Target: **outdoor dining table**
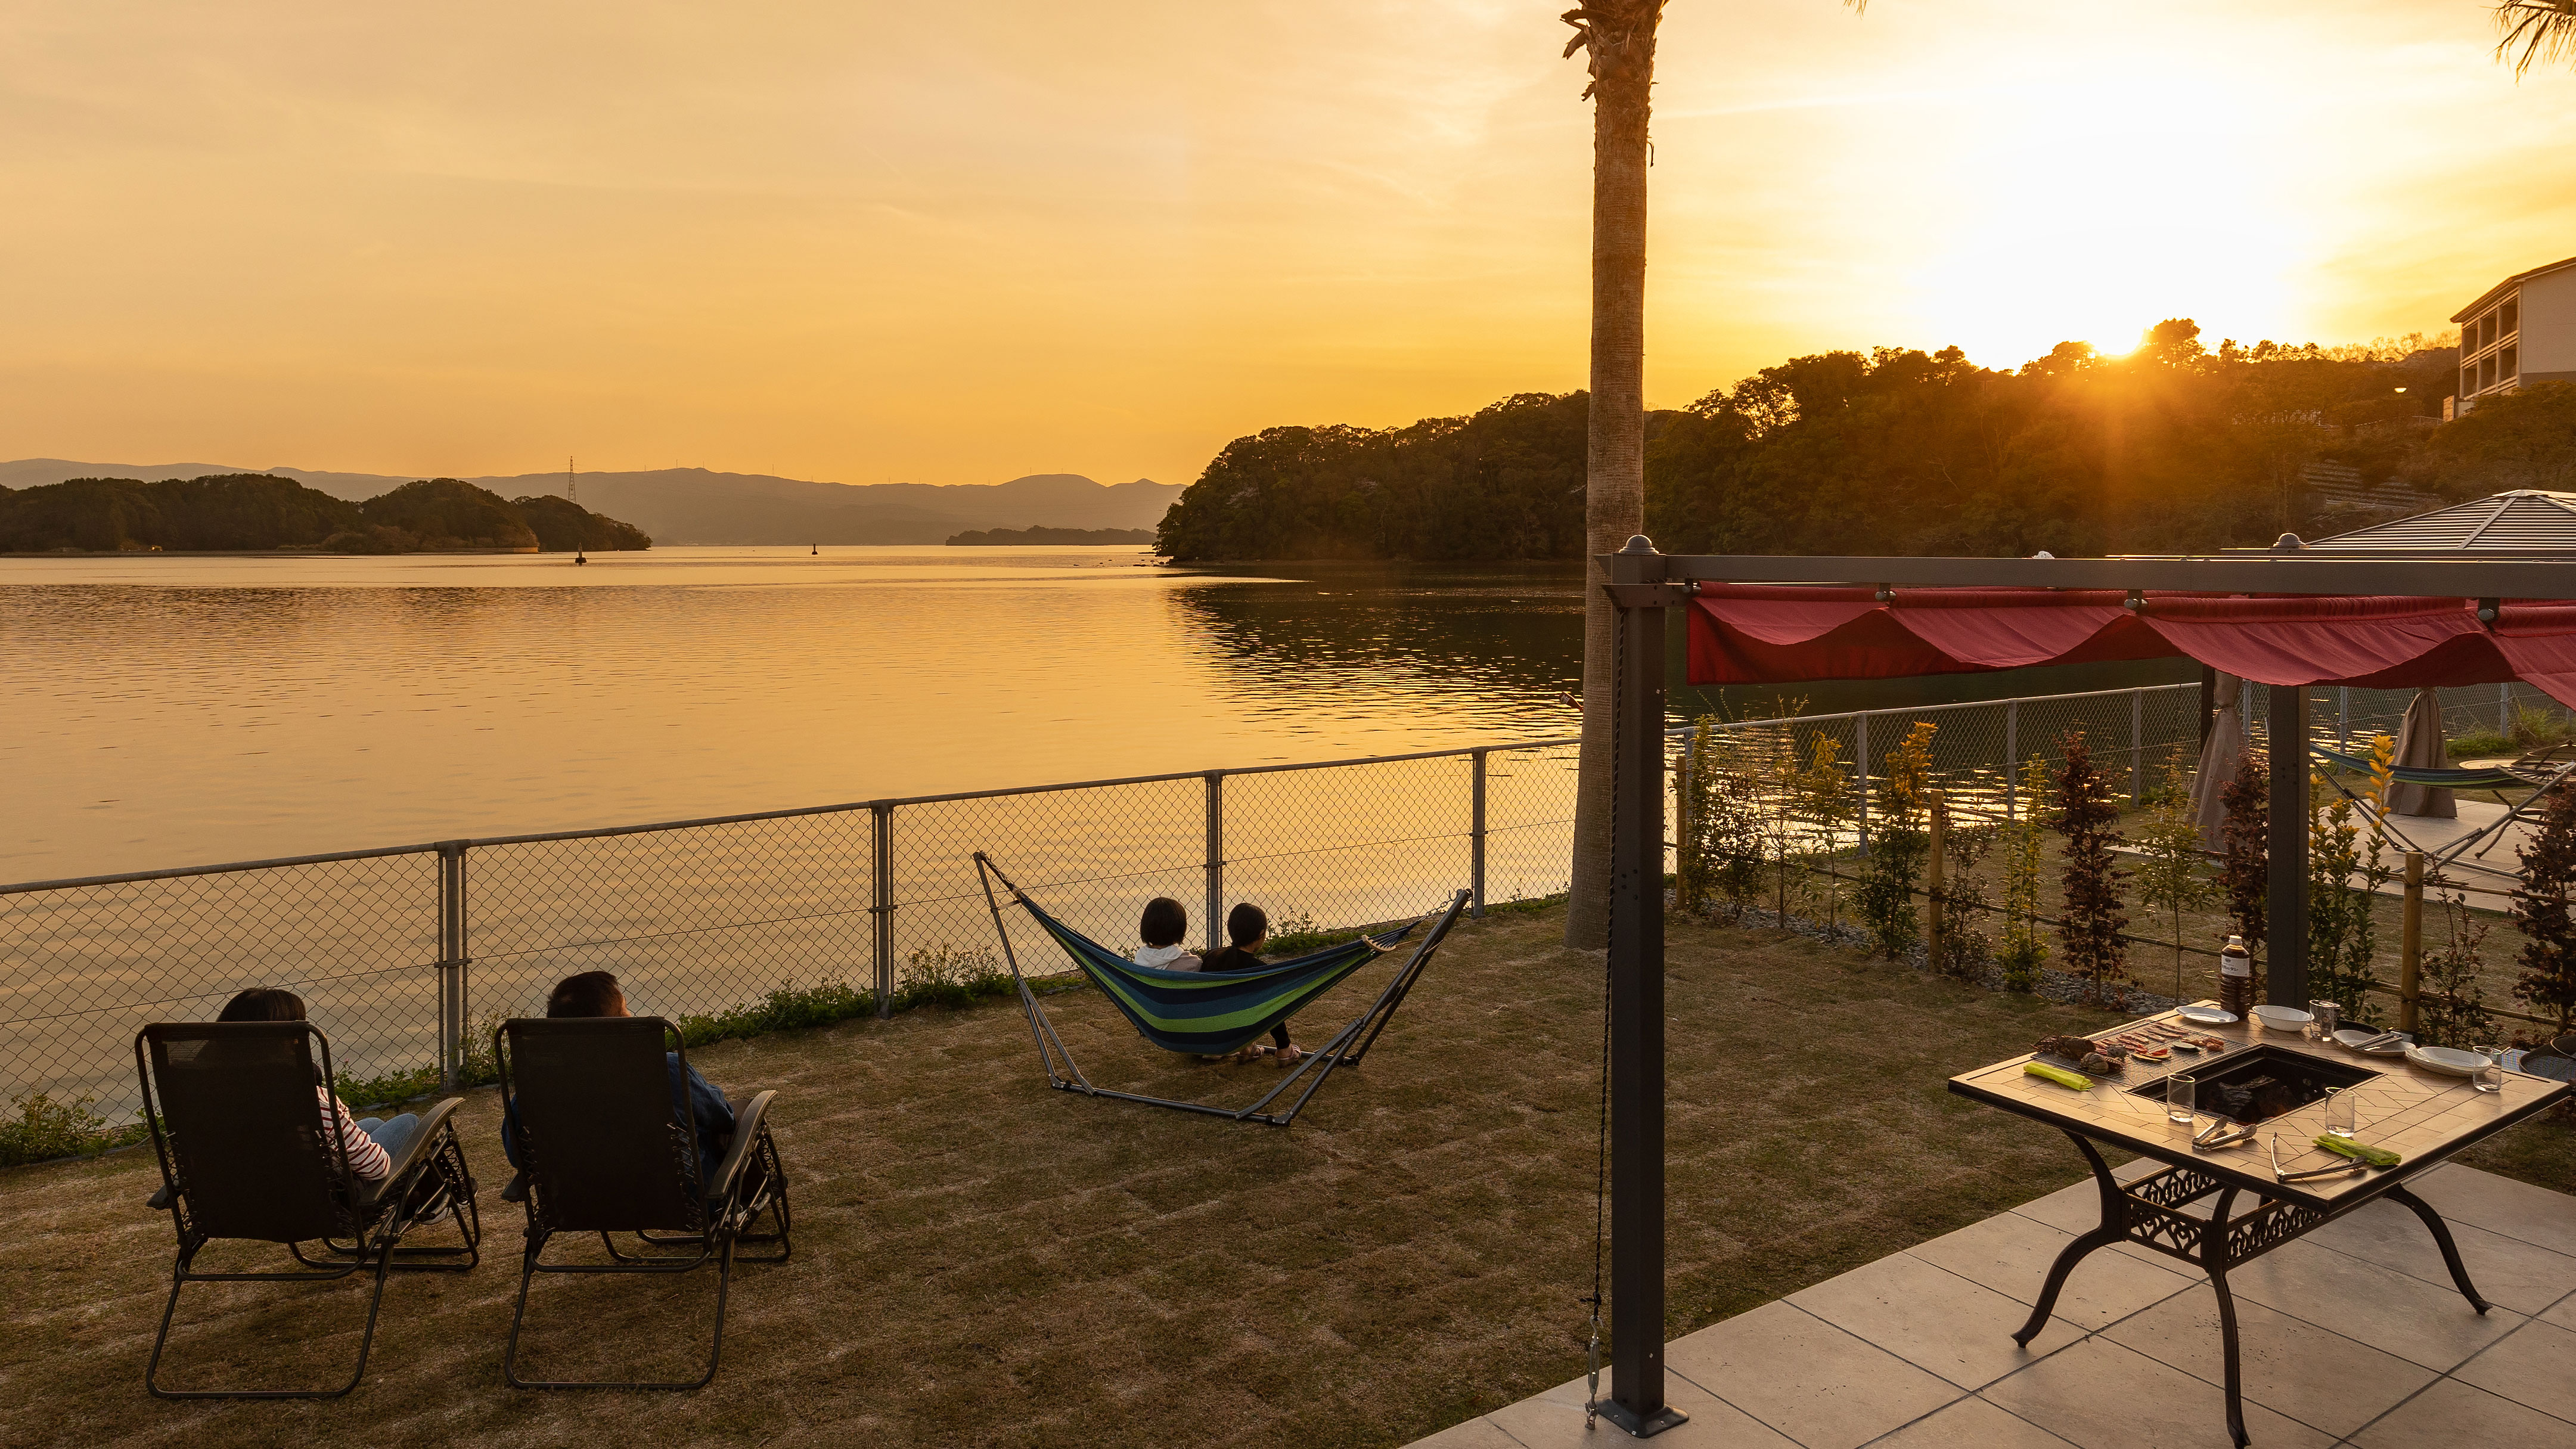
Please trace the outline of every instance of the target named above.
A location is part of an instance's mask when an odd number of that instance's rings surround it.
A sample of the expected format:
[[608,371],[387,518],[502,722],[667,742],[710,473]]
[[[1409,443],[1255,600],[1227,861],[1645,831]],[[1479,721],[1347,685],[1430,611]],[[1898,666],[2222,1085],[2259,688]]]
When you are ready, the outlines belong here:
[[[2416,1065],[2404,1057],[2371,1056],[2248,1023],[2199,1026],[2168,1011],[2091,1035],[2097,1042],[2161,1024],[2224,1040],[2227,1048],[2153,1062],[2131,1058],[2122,1074],[2098,1076],[2081,1092],[2024,1071],[2028,1054],[1950,1078],[1950,1091],[2060,1128],[2076,1145],[2092,1169],[2100,1196],[2101,1222],[2066,1245],[2052,1266],[2027,1322],[2013,1337],[2025,1346],[2043,1330],[2071,1270],[2095,1249],[2126,1241],[2194,1264],[2207,1274],[2218,1300],[2224,1351],[2226,1418],[2235,1445],[2245,1446],[2237,1322],[2226,1275],[2233,1269],[2382,1197],[2404,1204],[2425,1223],[2462,1295],[2482,1315],[2490,1305],[2478,1295],[2442,1217],[2404,1184],[2463,1149],[2576,1094],[2568,1083],[2508,1070],[2500,1092],[2478,1092],[2469,1080]],[[2318,1099],[2259,1120],[2252,1140],[2211,1150],[2194,1149],[2194,1127],[2212,1121],[2205,1102],[2196,1124],[2175,1123],[2167,1115],[2165,1078],[2192,1071],[2202,1085],[2234,1066],[2251,1065],[2255,1052],[2296,1072],[2313,1062],[2318,1076],[2354,1081],[2356,1140],[2403,1155],[2399,1165],[2304,1181],[2279,1181],[2272,1163],[2275,1149],[2283,1175],[2342,1165],[2347,1159],[2313,1144],[2326,1128],[2326,1103]],[[2168,1166],[2123,1184],[2095,1144],[2100,1142]],[[2205,1218],[2183,1209],[2216,1195]],[[2233,1211],[2245,1193],[2256,1199],[2249,1211]]]

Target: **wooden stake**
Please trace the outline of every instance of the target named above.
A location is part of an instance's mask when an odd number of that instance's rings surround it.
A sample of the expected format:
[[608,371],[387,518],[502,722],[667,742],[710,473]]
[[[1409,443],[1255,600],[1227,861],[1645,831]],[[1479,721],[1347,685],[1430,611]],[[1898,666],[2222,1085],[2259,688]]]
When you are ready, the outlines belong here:
[[1928,905],[1927,962],[1938,968],[1945,926],[1943,903],[1946,845],[1946,805],[1941,791],[1926,792],[1929,808],[1929,860],[1926,874]]
[[2412,1033],[2418,1029],[2422,932],[2422,912],[2425,856],[2419,852],[2408,852],[2406,856],[2401,932],[2400,1029]]

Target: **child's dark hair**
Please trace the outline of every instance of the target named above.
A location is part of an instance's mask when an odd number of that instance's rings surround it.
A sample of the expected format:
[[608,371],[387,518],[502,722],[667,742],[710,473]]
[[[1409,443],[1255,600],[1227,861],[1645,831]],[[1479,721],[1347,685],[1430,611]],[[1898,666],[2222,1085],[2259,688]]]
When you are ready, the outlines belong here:
[[277,988],[251,988],[236,994],[222,1009],[217,1019],[223,1022],[298,1022],[308,1020],[305,1003],[296,993]]
[[549,1018],[591,1018],[608,1016],[622,1001],[622,989],[616,975],[603,970],[579,973],[565,978],[554,987],[549,996],[546,1013]]
[[1148,902],[1141,915],[1139,933],[1144,946],[1158,948],[1180,944],[1188,929],[1186,910],[1177,901],[1166,897],[1158,897]]
[[1266,937],[1269,923],[1265,911],[1247,901],[1236,905],[1227,917],[1227,931],[1231,944],[1240,949],[1248,949]]

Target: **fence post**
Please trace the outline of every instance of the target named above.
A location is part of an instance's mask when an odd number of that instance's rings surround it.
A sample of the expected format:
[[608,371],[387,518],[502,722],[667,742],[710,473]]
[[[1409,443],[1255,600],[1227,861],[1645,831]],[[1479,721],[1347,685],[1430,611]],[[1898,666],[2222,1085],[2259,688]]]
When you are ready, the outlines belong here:
[[466,1000],[468,963],[465,891],[465,841],[452,841],[439,844],[440,928],[438,1059],[441,1091],[453,1092],[460,1089],[468,1015]]
[[1870,776],[1868,712],[1855,714],[1857,793],[1857,814],[1858,854],[1864,858],[1869,854],[1869,782]]
[[1471,874],[1472,916],[1481,919],[1485,912],[1487,853],[1487,749],[1472,749],[1471,824]]
[[2422,909],[2425,856],[2419,852],[2407,852],[2406,857],[2401,932],[2400,1029],[2413,1034],[2418,1028],[2420,985]]
[[890,1018],[895,989],[891,919],[894,907],[891,825],[894,806],[881,802],[871,804],[873,857],[871,914],[874,922],[872,949],[877,1017]]
[[2005,743],[2003,769],[2006,788],[2008,822],[2017,820],[2017,786],[2020,763],[2017,746],[2017,715],[2018,697],[2005,701]]
[[2351,690],[2349,686],[2338,686],[2338,728],[2339,750],[2350,753],[2350,700]]
[[1206,880],[1206,937],[1210,953],[1219,949],[1226,939],[1223,932],[1223,876],[1222,771],[1210,771],[1205,774],[1206,788],[1205,862]]
[[1947,812],[1943,792],[1929,791],[1926,796],[1929,809],[1929,856],[1926,873],[1927,917],[1927,965],[1939,970],[1945,927],[1944,900]]
[[2143,711],[2144,689],[2132,690],[2131,746],[2132,760],[2132,786],[2131,795],[2133,806],[2142,799],[2144,788],[2143,761]]
[[2511,682],[2499,684],[2498,709],[2498,732],[2509,740],[2511,736]]

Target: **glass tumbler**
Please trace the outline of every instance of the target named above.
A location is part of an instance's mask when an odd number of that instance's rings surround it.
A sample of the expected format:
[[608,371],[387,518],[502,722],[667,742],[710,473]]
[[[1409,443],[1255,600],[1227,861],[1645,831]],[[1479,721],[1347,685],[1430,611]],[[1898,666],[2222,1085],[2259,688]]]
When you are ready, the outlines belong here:
[[2483,1046],[2472,1049],[2485,1058],[2484,1064],[2477,1068],[2471,1078],[2471,1084],[2478,1092],[2500,1093],[2505,1079],[2502,1061],[2506,1048],[2499,1046]]
[[2325,1102],[2326,1132],[2345,1139],[2357,1137],[2357,1094],[2350,1088],[2330,1089]]
[[2188,1127],[2193,1123],[2196,1106],[2196,1077],[2189,1073],[2176,1073],[2166,1078],[2168,1121]]
[[2339,1004],[2322,1001],[2312,1001],[2309,1006],[2312,1019],[2302,1027],[2302,1034],[2307,1040],[2330,1042],[2339,1024]]

